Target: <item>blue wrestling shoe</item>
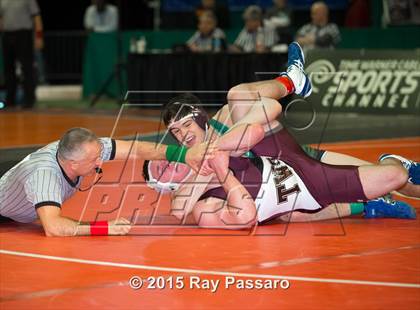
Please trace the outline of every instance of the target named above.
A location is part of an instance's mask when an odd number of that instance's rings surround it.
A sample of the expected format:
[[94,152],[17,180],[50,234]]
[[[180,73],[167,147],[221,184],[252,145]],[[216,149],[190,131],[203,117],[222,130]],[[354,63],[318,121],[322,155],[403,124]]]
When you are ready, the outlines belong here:
[[293,83],[295,88],[295,93],[302,96],[306,98],[311,94],[312,90],[312,86],[310,80],[304,70],[305,61],[303,52],[300,46],[297,42],[293,42],[289,45],[288,52],[288,67],[286,73],[287,75]]
[[374,218],[389,218],[412,219],[416,218],[416,210],[405,202],[393,200],[390,196],[385,196],[377,199],[371,200],[365,203],[364,202],[365,209],[365,213],[364,217],[369,219]]
[[392,158],[400,161],[404,167],[408,172],[409,176],[408,182],[415,185],[419,185],[420,183],[420,163],[415,162],[398,155],[388,154],[384,154],[380,156],[379,161],[380,161],[384,160],[388,158]]

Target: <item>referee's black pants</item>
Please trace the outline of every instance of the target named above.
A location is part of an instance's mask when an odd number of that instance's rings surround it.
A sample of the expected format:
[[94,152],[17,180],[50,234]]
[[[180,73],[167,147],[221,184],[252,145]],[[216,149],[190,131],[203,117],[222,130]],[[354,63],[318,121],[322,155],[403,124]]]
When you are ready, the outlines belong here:
[[0,215],[0,223],[6,223],[13,222],[13,220],[9,218],[5,217],[4,217]]
[[16,61],[19,61],[22,69],[23,77],[24,103],[23,101],[24,108],[32,108],[35,102],[35,94],[34,49],[34,42],[32,30],[18,30],[16,31],[7,31],[3,32],[3,49],[4,67],[5,85],[7,94],[6,95],[6,106],[10,107],[16,105],[16,92],[17,88],[16,65]]

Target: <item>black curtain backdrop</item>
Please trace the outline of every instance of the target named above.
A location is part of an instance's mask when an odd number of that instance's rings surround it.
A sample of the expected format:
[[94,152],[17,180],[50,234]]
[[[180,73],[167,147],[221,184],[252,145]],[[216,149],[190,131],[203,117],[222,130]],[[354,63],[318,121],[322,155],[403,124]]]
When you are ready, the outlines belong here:
[[[56,31],[79,30],[83,30],[83,19],[86,8],[91,4],[91,0],[63,1],[41,0],[37,0],[40,7],[42,17],[45,31]],[[153,29],[153,10],[148,7],[147,0],[107,0],[108,3],[119,7],[120,30],[145,29]]]
[[[221,103],[225,101],[226,93],[231,87],[241,83],[270,79],[276,76],[286,68],[287,54],[268,54],[140,54],[129,54],[127,70],[128,76],[128,90],[138,91],[129,95],[128,101],[132,103],[160,103],[165,102],[178,91],[206,91],[199,96],[203,102],[212,102],[216,100]],[[159,93],[159,91],[169,91],[169,93]],[[212,94],[211,91],[220,91]],[[142,91],[150,91],[148,94]]]

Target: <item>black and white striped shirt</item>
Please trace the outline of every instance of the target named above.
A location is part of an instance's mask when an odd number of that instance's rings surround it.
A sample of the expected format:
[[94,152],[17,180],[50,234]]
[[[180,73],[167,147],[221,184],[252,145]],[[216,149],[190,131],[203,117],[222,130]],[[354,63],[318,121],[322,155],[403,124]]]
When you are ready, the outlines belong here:
[[[250,32],[244,27],[239,34],[233,44],[238,47],[244,52],[255,52],[256,50],[257,40],[259,35],[259,31]],[[262,44],[269,50],[277,41],[277,35],[273,27],[266,26],[261,28],[262,32],[261,34],[262,38]]]
[[[57,161],[56,157],[58,145],[58,140],[30,154],[3,175],[0,180],[0,215],[24,223],[32,222],[38,218],[36,211],[37,208],[47,205],[53,205],[61,208],[62,203],[72,196],[76,191],[81,182],[80,177],[75,184],[65,175]],[[101,157],[104,161],[113,159],[115,155],[115,141],[109,138],[99,138],[102,145],[102,150]]]

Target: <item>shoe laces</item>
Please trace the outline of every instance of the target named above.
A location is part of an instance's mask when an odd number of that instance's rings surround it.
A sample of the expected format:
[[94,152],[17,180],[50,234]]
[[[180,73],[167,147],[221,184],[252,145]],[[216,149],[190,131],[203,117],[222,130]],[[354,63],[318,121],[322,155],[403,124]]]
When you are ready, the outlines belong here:
[[386,194],[388,195],[385,195],[376,199],[376,200],[381,201],[383,201],[388,204],[395,205],[396,203],[396,202],[392,197],[390,194]]
[[300,70],[301,71],[305,70],[303,69],[303,65],[301,61],[299,60],[293,60],[292,64],[288,67],[290,68],[287,68],[287,72],[290,72],[288,71],[292,70],[292,66],[294,66]]
[[403,166],[406,170],[409,170],[413,164],[411,161],[403,161],[401,162]]
[[295,60],[292,62],[292,66],[296,66],[300,71],[303,71],[304,70],[303,63],[299,60]]
[[411,166],[407,169],[409,169],[413,167],[418,167],[420,163],[418,162],[410,161],[410,165],[408,166]]
[[403,166],[406,170],[408,170],[412,167],[416,165],[417,163],[414,162],[410,160],[406,159],[407,160],[402,160],[400,161]]

